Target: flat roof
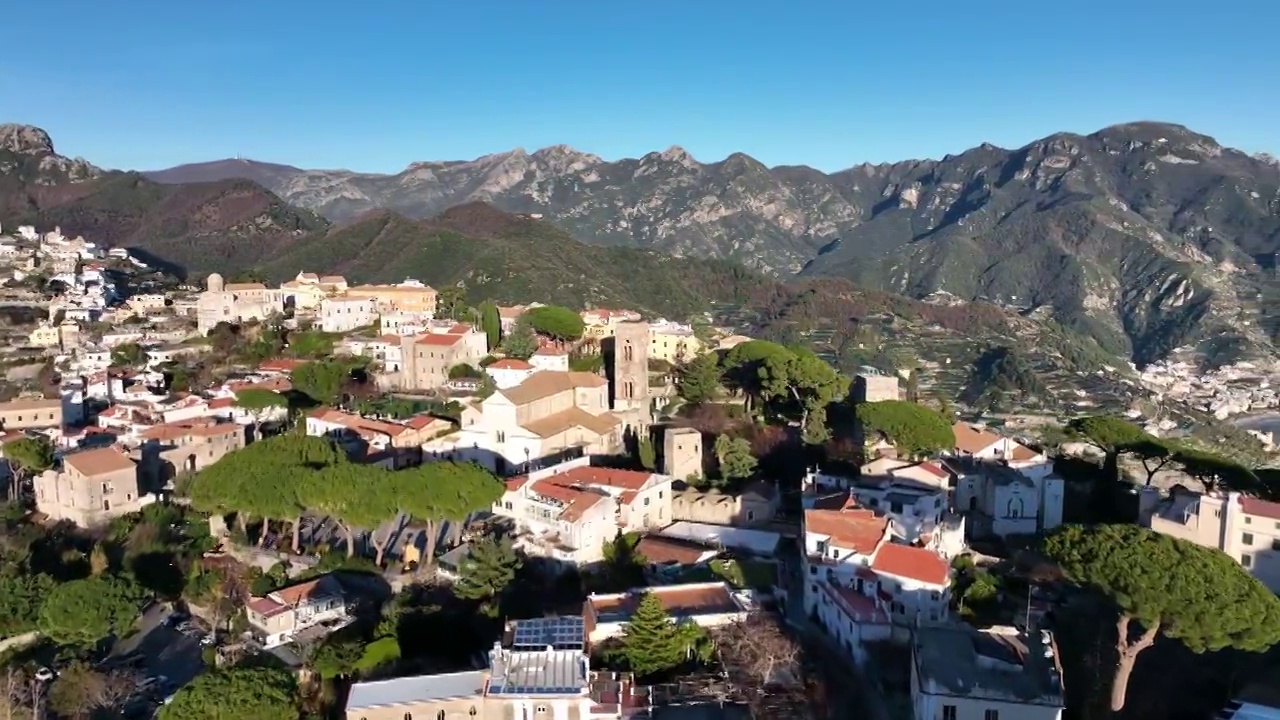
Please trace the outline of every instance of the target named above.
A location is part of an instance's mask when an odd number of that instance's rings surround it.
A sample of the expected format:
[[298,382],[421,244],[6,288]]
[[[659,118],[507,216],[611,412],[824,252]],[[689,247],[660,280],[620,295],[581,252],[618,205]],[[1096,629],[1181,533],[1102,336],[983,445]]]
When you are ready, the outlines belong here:
[[409,705],[450,699],[482,696],[487,676],[487,671],[479,670],[439,675],[424,675],[369,682],[359,682],[352,685],[349,693],[346,709],[350,710]]
[[588,681],[586,657],[581,650],[554,650],[526,651],[503,650],[495,657],[491,657],[491,676],[487,691],[487,695],[580,695],[585,693]]
[[968,625],[949,625],[920,626],[913,642],[913,657],[920,680],[921,692],[928,695],[976,698],[1012,703],[1064,707],[1064,697],[1060,671],[1051,637],[1047,632],[1018,633],[1014,628],[978,630]]

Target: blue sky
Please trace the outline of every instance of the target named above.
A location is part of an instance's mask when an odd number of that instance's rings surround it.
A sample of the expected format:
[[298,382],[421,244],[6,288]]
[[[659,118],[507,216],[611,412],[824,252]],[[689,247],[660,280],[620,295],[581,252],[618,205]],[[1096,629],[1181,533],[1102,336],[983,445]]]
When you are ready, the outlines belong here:
[[200,2],[45,0],[13,3],[3,12],[7,38],[0,62],[0,121],[36,124],[50,131],[59,150],[105,166],[148,169],[237,155],[297,165],[388,172],[422,159],[467,159],[512,148],[566,144],[612,159],[680,145],[705,162],[742,150],[768,164],[805,164],[831,171],[854,164],[954,154],[983,141],[1013,147],[1058,130],[1089,132],[1116,122],[1150,118],[1178,122],[1248,151],[1280,151],[1280,41],[1280,2],[1230,1],[1180,10],[1180,3],[1118,0],[1107,2],[931,2],[651,0],[364,0],[357,2],[275,0]]

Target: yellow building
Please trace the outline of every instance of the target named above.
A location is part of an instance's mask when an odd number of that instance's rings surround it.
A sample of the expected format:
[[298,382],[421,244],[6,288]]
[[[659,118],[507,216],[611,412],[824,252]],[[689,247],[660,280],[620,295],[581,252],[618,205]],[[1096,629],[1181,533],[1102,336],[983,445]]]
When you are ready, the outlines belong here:
[[628,310],[612,310],[599,308],[583,311],[580,316],[584,323],[584,338],[598,340],[614,336],[617,324],[623,322],[633,322],[641,319],[641,314]]
[[435,289],[417,281],[407,280],[395,285],[360,285],[348,288],[342,295],[348,299],[368,298],[374,300],[379,313],[422,313],[435,315],[438,294]]
[[40,325],[31,332],[28,339],[28,344],[35,347],[46,348],[59,346],[61,341],[59,330],[56,326],[46,325]]
[[691,327],[674,323],[659,322],[650,325],[650,339],[649,358],[661,360],[676,365],[689,361],[701,353],[703,349],[703,345],[694,334]]

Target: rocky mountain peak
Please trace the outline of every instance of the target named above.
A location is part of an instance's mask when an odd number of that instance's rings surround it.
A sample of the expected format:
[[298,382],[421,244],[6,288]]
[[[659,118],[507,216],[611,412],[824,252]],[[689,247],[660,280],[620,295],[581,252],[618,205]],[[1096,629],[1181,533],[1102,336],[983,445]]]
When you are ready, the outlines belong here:
[[672,145],[657,155],[662,160],[676,163],[687,166],[697,165],[698,163],[689,152],[679,145]]
[[47,132],[40,128],[28,125],[14,124],[0,124],[0,150],[6,150],[17,154],[30,155],[50,155],[55,154],[53,143],[51,138]]
[[102,171],[81,158],[70,159],[56,154],[52,140],[48,133],[40,128],[28,125],[14,124],[2,124],[0,128],[0,151],[6,151],[18,156],[18,160],[0,165],[0,172],[9,172],[18,167],[25,167],[33,183],[40,185],[50,185],[65,182],[78,182],[102,176]]

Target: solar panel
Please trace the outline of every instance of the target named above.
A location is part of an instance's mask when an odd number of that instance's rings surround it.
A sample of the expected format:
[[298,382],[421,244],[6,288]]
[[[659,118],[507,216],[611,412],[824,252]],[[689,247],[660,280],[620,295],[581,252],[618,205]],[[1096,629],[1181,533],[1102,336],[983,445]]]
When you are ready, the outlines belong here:
[[577,616],[567,616],[521,620],[516,622],[512,644],[514,650],[541,650],[549,646],[557,650],[571,650],[582,649],[585,638],[585,627],[583,619]]

